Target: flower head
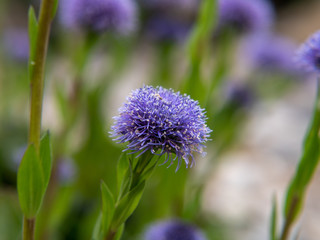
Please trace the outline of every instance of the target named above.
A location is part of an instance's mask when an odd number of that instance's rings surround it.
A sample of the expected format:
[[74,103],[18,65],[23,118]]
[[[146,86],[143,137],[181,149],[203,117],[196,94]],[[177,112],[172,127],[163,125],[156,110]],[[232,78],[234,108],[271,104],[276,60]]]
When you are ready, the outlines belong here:
[[97,32],[113,31],[122,34],[126,34],[131,32],[135,29],[136,13],[136,6],[132,0],[65,0],[61,2],[60,11],[61,9],[61,21],[66,27],[71,28],[78,28],[87,30]]
[[293,61],[295,46],[290,40],[282,37],[276,36],[269,34],[256,34],[246,38],[241,47],[242,49],[241,56],[245,55],[250,64],[255,68],[259,70],[266,71],[274,71],[291,74],[297,73],[297,69]]
[[297,52],[296,57],[296,61],[298,65],[302,68],[307,71],[316,73],[320,73],[320,31],[319,31],[315,33],[303,44],[302,45]]
[[206,239],[202,233],[193,226],[189,224],[181,222],[182,221],[172,220],[174,221],[170,221],[160,222],[149,227],[144,236],[144,240],[206,240]]
[[[119,109],[120,115],[115,117],[115,122],[112,128],[112,135],[116,141],[123,143],[128,142],[127,149],[141,154],[147,151],[151,151],[155,155],[158,151],[160,155],[167,153],[166,163],[171,158],[171,165],[176,158],[178,158],[178,169],[183,158],[187,166],[194,164],[193,152],[203,153],[204,144],[207,140],[211,131],[206,125],[206,118],[204,110],[200,108],[198,102],[193,100],[188,96],[160,87],[145,86],[133,91],[122,108]],[[171,157],[173,153],[177,156],[175,158]]]
[[251,32],[264,30],[270,27],[272,23],[273,19],[273,12],[270,5],[264,0],[219,0],[218,4],[219,10],[219,27],[231,27],[239,31],[244,32]]

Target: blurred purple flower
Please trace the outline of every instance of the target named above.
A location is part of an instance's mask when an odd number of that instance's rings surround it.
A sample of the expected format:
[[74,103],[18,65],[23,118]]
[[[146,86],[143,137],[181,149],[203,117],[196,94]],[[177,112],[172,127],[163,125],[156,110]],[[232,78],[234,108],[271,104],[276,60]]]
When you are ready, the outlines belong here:
[[273,11],[271,5],[265,0],[219,0],[218,4],[219,12],[219,28],[231,27],[241,32],[250,32],[261,31],[270,28],[273,22]]
[[100,32],[111,31],[121,34],[126,34],[130,33],[135,29],[136,25],[137,16],[136,7],[132,0],[62,0],[60,6],[60,13],[61,21],[66,27],[71,28],[78,28],[96,32]]
[[227,100],[230,102],[235,104],[240,107],[245,107],[249,106],[253,103],[254,97],[254,95],[251,89],[245,85],[244,84],[236,83],[232,82],[234,83],[230,83],[227,88]]
[[318,73],[319,75],[320,71],[320,31],[318,31],[312,35],[306,42],[301,45],[296,54],[296,58],[295,59],[297,64],[303,69],[309,72]]
[[141,0],[146,7],[150,9],[154,9],[168,11],[177,11],[181,13],[194,11],[198,8],[199,4],[200,1],[198,0]]
[[[187,166],[194,166],[194,161],[193,152],[203,153],[204,144],[207,140],[211,131],[206,125],[206,117],[204,109],[200,108],[198,102],[193,100],[187,95],[182,95],[178,92],[174,92],[172,89],[168,90],[161,87],[154,88],[151,86],[145,86],[132,92],[131,95],[127,98],[127,102],[119,109],[120,115],[115,117],[115,121],[111,133],[115,140],[121,143],[129,142],[126,150],[143,153],[150,150],[154,155],[159,150],[161,155],[166,153],[167,157],[165,163],[171,158],[171,165],[176,158],[178,158],[177,170],[183,158]],[[173,160],[172,154],[177,155]],[[190,156],[192,161],[188,160]]]
[[170,220],[172,221],[168,221],[160,222],[150,226],[147,230],[144,235],[144,240],[206,240],[205,236],[197,229],[192,225],[180,221],[174,220]]
[[28,33],[27,29],[9,29],[3,32],[3,45],[7,54],[15,60],[19,61],[24,62],[28,61],[29,53],[29,40]]
[[156,41],[163,42],[178,42],[184,40],[188,34],[191,28],[190,24],[183,22],[167,17],[153,17],[147,21],[145,29],[147,36]]
[[259,70],[266,71],[275,71],[290,74],[294,74],[299,73],[295,65],[293,60],[295,48],[295,44],[288,39],[282,37],[276,36],[269,34],[256,34],[246,38],[241,46],[242,50],[240,54],[241,58],[245,55],[250,64],[255,68]]
[[72,159],[64,158],[66,159],[59,159],[58,164],[57,170],[57,174],[58,178],[61,183],[66,184],[71,182],[74,180],[76,173],[76,168]]

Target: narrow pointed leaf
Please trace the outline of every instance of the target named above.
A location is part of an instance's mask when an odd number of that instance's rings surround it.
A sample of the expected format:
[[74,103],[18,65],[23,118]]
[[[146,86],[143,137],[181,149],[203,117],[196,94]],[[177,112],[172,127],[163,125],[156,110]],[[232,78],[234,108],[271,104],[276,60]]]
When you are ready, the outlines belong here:
[[19,199],[21,208],[24,214],[28,218],[32,218],[36,216],[39,209],[41,205],[44,193],[44,184],[43,173],[41,167],[39,158],[33,145],[29,145],[23,157],[18,171],[17,182],[17,186]]
[[52,20],[55,16],[58,8],[59,0],[54,0],[54,6],[52,16]]
[[270,240],[277,240],[277,204],[275,196],[273,199],[272,209],[270,225]]
[[115,207],[115,203],[113,195],[105,183],[102,180],[101,184],[102,204],[102,222],[103,236],[108,230],[114,213]]
[[42,138],[40,142],[40,160],[43,172],[44,178],[44,188],[46,189],[48,185],[50,179],[52,167],[52,152],[50,136],[49,131],[42,137]]
[[29,67],[28,71],[29,77],[29,81],[30,81],[32,74],[35,62],[34,63],[35,53],[36,43],[37,39],[38,29],[38,24],[34,9],[32,6],[30,6],[28,14],[28,25],[29,43],[29,47],[30,45],[29,52],[29,64],[28,62]]
[[124,230],[124,225],[126,224],[122,224],[118,229],[117,233],[115,237],[115,240],[120,240]]
[[119,204],[117,204],[112,224],[112,229],[118,229],[121,224],[125,223],[125,221],[129,218],[136,208],[142,196],[145,184],[145,180],[138,185],[134,188],[120,200]]
[[102,228],[102,214],[99,214],[98,218],[95,224],[92,236],[92,240],[101,240],[103,239],[103,235],[101,230]]

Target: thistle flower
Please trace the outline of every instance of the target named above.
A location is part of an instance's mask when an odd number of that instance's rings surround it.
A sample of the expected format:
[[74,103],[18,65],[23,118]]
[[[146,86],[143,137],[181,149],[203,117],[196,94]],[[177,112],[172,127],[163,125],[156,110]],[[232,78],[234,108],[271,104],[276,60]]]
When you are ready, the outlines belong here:
[[65,0],[61,2],[60,10],[62,11],[60,13],[61,21],[66,27],[79,29],[78,28],[95,32],[100,32],[111,31],[116,32],[122,34],[127,34],[133,31],[136,25],[136,6],[132,0]]
[[[127,102],[119,109],[120,115],[113,118],[115,121],[111,133],[115,140],[121,143],[128,143],[126,150],[131,150],[133,153],[140,152],[139,156],[148,150],[152,153],[161,155],[166,153],[167,157],[165,163],[171,158],[171,165],[176,158],[178,158],[177,170],[179,168],[182,158],[185,162],[187,167],[194,165],[194,161],[193,152],[203,153],[204,144],[207,140],[211,131],[206,125],[206,116],[204,110],[200,108],[198,102],[193,100],[185,94],[183,95],[170,89],[165,89],[161,87],[144,86],[142,88],[132,91],[131,95],[127,98]],[[175,154],[175,158],[173,158],[172,154]]]
[[252,32],[264,30],[270,27],[272,23],[273,19],[273,12],[270,5],[266,1],[262,0],[219,0],[218,4],[219,12],[219,28],[230,27],[235,29],[241,32]]
[[297,73],[297,69],[293,61],[295,46],[290,40],[282,37],[276,36],[269,34],[256,34],[246,38],[241,47],[242,50],[240,54],[242,59],[242,56],[247,56],[247,59],[251,65],[255,68],[259,70],[266,71],[275,71],[289,74],[293,74]]
[[295,59],[297,64],[303,69],[309,72],[320,73],[320,31],[319,31],[315,33],[303,44],[301,46],[297,52],[296,57]]
[[160,222],[149,227],[144,236],[144,240],[206,240],[206,239],[202,233],[193,226],[189,224],[181,222],[182,221],[173,220],[175,221],[170,221]]

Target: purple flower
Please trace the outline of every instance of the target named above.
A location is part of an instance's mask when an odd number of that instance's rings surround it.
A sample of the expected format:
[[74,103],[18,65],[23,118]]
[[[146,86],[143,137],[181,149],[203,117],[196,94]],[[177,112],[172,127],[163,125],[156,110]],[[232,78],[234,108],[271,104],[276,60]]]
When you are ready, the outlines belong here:
[[191,28],[191,25],[184,22],[179,21],[179,20],[166,17],[154,17],[150,19],[149,19],[146,25],[146,32],[149,37],[154,40],[162,42],[178,42],[186,38]]
[[320,73],[320,31],[319,31],[315,33],[298,49],[295,59],[298,65],[303,69],[309,72]]
[[219,28],[230,27],[242,32],[250,32],[259,31],[267,29],[272,25],[273,19],[273,11],[270,5],[267,1],[263,0],[219,0],[218,4],[219,10]]
[[298,72],[296,67],[293,61],[295,46],[290,40],[282,37],[276,36],[269,34],[255,34],[245,39],[245,40],[241,47],[242,49],[241,56],[246,56],[250,64],[255,68],[264,71],[274,71],[291,74],[294,74]]
[[246,107],[253,103],[254,96],[252,90],[248,87],[243,84],[235,83],[231,83],[227,88],[227,97],[228,101],[240,107]]
[[28,33],[27,29],[9,29],[4,32],[3,39],[3,44],[5,48],[6,53],[14,59],[18,61],[26,62],[28,60],[29,54],[29,40]]
[[167,11],[176,11],[182,13],[189,12],[193,12],[197,9],[199,5],[199,1],[197,0],[141,0],[147,8],[152,9],[162,10]]
[[149,227],[144,235],[144,240],[206,240],[205,236],[198,230],[193,226],[189,224],[180,221],[174,220],[172,221],[166,221],[157,223]]
[[[142,88],[132,91],[131,95],[127,98],[127,102],[119,109],[120,115],[115,117],[115,122],[112,128],[112,137],[121,143],[128,142],[127,149],[133,152],[140,152],[140,154],[149,151],[154,154],[167,154],[166,162],[171,158],[171,165],[176,158],[178,158],[178,169],[183,158],[187,166],[194,166],[194,161],[193,152],[203,153],[204,144],[207,140],[211,131],[206,125],[206,116],[204,110],[200,108],[198,102],[193,100],[185,94],[183,95],[170,89],[165,89],[161,87],[144,86]],[[173,160],[172,154],[176,155]],[[188,160],[191,156],[192,161]]]
[[75,178],[76,174],[76,167],[72,159],[67,158],[63,158],[58,160],[57,173],[59,181],[63,184],[68,184],[72,182]]
[[60,8],[61,12],[61,21],[66,27],[71,28],[78,28],[96,32],[100,32],[111,31],[116,32],[122,34],[127,34],[133,31],[136,25],[136,6],[132,0],[62,0]]

